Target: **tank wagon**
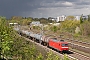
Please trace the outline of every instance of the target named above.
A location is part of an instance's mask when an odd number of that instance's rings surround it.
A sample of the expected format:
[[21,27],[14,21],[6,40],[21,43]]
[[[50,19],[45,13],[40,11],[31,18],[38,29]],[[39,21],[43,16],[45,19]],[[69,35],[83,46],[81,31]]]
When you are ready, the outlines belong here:
[[43,45],[46,46],[50,47],[62,52],[63,51],[68,51],[69,50],[68,43],[66,42],[63,41],[65,40],[58,40],[55,36],[51,35],[44,35],[36,33],[23,30],[17,29],[14,30],[18,31],[20,33],[22,33],[20,34],[26,37],[30,37],[28,38]]
[[55,38],[53,36],[49,35],[42,35],[41,38],[41,43],[46,46],[48,46],[48,45],[50,38]]

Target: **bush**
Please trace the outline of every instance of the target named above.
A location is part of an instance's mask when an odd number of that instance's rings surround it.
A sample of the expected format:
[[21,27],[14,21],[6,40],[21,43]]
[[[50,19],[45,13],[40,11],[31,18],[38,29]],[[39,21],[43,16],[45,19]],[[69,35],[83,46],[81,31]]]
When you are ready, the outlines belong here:
[[85,36],[90,35],[90,22],[88,21],[84,21],[80,26],[82,34],[83,35]]

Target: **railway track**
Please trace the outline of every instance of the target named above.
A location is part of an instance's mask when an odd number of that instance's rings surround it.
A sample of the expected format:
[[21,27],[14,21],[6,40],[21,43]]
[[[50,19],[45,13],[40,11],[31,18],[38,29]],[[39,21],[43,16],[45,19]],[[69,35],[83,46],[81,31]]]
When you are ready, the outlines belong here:
[[[68,42],[72,42],[70,43],[74,42],[72,43],[80,45],[90,48],[90,43],[88,42],[84,42],[82,41],[69,38],[64,38],[64,36],[66,34],[60,34],[63,35],[62,37],[60,37],[60,35],[52,32],[52,34],[53,34],[58,37],[63,39]],[[43,31],[47,34],[51,32],[49,31],[47,32]]]
[[[59,52],[56,51],[47,47],[48,46],[44,46],[39,43],[35,42],[35,41],[30,39],[23,36],[26,40],[36,44],[37,45],[41,47],[47,51],[47,52],[51,51],[55,54],[59,56],[61,56],[59,57],[63,59],[64,55],[59,53]],[[69,57],[70,57],[71,60],[77,59],[71,56],[67,55]],[[21,35],[20,34],[20,36],[21,36]]]
[[[68,42],[69,42],[69,46],[72,48],[85,52],[90,54],[90,43],[80,41],[76,40],[69,39],[67,38],[68,39],[64,38],[58,37],[58,40],[62,39]],[[52,35],[53,33],[56,37],[57,36],[59,35],[55,35],[53,32]],[[47,31],[46,35],[48,33]]]
[[76,44],[84,46],[90,48],[90,43],[80,41],[76,40],[68,39],[69,38],[65,39],[66,41],[70,42],[74,42],[74,44]]
[[[78,50],[83,52],[88,53],[90,54],[90,44],[88,43],[76,40],[68,39],[58,37],[58,40],[62,39],[68,42],[70,47]],[[33,32],[34,32],[41,33],[39,32],[33,30]],[[55,36],[55,34],[53,32],[54,36]],[[47,31],[46,35],[48,33]],[[56,35],[56,36],[57,36],[58,35]]]
[[75,60],[73,59],[78,60],[90,60],[90,57],[88,57],[82,54],[78,53],[74,51],[69,50],[71,51],[67,52],[66,52],[63,54],[62,54],[55,50],[51,49],[46,46],[44,46],[39,43],[35,42],[35,41],[28,38],[24,37],[26,40],[36,44],[41,47],[47,51],[51,51],[55,53],[55,54],[59,56],[63,59],[64,55],[65,54],[70,58],[70,60]]
[[[75,49],[85,52],[90,54],[90,45],[85,42],[77,41],[78,40],[67,39],[63,39],[66,40],[68,43],[69,41],[69,46]],[[79,53],[79,55],[75,54],[74,52],[75,56],[81,56],[80,55],[83,56],[81,55],[86,56],[84,55]],[[38,32],[33,30],[33,32],[35,32],[40,33]],[[73,56],[74,56],[73,54],[69,54]],[[29,31],[30,31],[30,30],[29,29]],[[72,44],[72,42],[73,42],[73,43]],[[90,55],[89,56],[90,58]],[[85,59],[86,59],[86,58],[85,57]]]
[[74,51],[69,50],[72,52],[73,52],[73,54],[69,54],[69,56],[73,56],[74,57],[78,60],[90,60],[90,57],[83,55]]
[[[75,45],[76,44],[86,47],[90,48],[90,43],[86,42],[78,41],[80,40],[75,40],[68,38],[62,38],[63,39],[68,42],[72,43],[72,41]],[[61,39],[61,37],[57,34],[53,33],[51,33],[52,34],[55,36],[59,37]],[[50,32],[51,31],[46,32],[48,31],[44,31],[45,34],[48,34],[49,33],[50,35]],[[40,32],[36,30],[32,30],[33,32],[40,33]]]

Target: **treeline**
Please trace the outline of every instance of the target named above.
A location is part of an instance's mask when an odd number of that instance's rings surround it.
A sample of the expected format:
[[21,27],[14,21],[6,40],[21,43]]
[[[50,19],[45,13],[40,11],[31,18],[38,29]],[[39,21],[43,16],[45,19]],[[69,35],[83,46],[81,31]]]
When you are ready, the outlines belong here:
[[53,21],[48,18],[38,18],[26,17],[17,16],[13,16],[9,19],[11,23],[15,22],[20,24],[21,25],[31,25],[29,24],[33,21],[40,21],[40,23],[45,24],[51,23],[55,21]]
[[[90,26],[89,28],[90,24],[90,19],[89,21],[90,17],[86,18],[88,19],[81,17],[84,15],[81,15],[80,20],[73,20],[75,19],[71,20],[65,20],[65,21],[61,23],[60,30],[62,31],[69,32],[73,34],[77,34],[85,36],[89,36],[90,34]],[[88,14],[88,16],[89,16],[89,15]]]

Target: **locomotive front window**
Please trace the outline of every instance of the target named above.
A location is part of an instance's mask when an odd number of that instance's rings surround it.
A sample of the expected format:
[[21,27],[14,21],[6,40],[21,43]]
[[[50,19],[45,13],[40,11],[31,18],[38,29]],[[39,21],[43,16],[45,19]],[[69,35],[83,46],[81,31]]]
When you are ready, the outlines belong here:
[[62,46],[68,46],[68,44],[62,44]]

